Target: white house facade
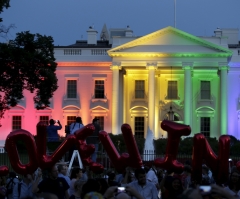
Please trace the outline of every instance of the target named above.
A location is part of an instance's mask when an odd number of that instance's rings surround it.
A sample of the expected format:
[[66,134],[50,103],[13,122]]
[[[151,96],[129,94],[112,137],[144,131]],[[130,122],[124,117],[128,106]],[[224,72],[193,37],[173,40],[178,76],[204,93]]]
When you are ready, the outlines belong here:
[[[240,138],[240,46],[238,29],[215,29],[213,37],[198,37],[172,27],[167,27],[141,37],[134,36],[133,31],[129,28],[107,30],[105,25],[100,34],[91,27],[87,31],[88,40],[77,40],[75,44],[67,46],[55,46],[55,57],[58,64],[56,73],[59,87],[52,98],[50,107],[44,110],[35,110],[31,94],[27,92],[19,105],[6,112],[1,127],[2,134],[0,139],[4,140],[10,131],[21,128],[27,130],[36,135],[36,124],[40,121],[47,121],[52,118],[60,120],[63,126],[75,121],[75,117],[80,116],[85,124],[91,123],[93,118],[98,117],[103,130],[110,133],[117,134],[121,133],[121,124],[126,123],[130,124],[136,137],[145,137],[148,130],[152,131],[155,138],[167,137],[167,133],[162,130],[160,126],[163,119],[169,119],[192,126],[192,136],[196,133],[202,132],[205,136],[216,137],[227,134]],[[64,127],[59,133],[64,136]]]

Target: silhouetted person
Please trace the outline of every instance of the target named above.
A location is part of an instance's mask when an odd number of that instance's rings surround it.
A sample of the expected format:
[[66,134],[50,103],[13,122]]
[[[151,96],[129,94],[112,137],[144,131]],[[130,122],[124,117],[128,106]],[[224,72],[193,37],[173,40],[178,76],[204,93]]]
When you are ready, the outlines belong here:
[[74,134],[74,132],[83,127],[85,126],[82,124],[82,120],[81,117],[76,117],[76,122],[71,124],[70,127],[70,134]]
[[[48,142],[55,142],[59,141],[58,130],[61,130],[62,128],[62,126],[59,120],[56,121],[52,119],[51,118],[49,122],[50,124],[51,125],[47,126],[47,130]],[[55,125],[56,122],[59,125]]]
[[88,137],[87,140],[87,144],[93,144],[95,146],[95,150],[93,154],[92,155],[92,161],[95,162],[96,162],[98,149],[99,145],[99,133],[100,129],[99,120],[98,118],[94,118],[92,122],[93,126],[94,124],[95,129],[92,135],[93,136]]

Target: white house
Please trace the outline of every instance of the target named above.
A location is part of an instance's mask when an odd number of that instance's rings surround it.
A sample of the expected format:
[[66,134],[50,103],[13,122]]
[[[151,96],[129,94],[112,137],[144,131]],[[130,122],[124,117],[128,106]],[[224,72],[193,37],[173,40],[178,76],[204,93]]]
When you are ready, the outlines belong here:
[[[190,125],[192,129],[192,135],[201,132],[206,136],[217,137],[224,134],[230,134],[240,139],[240,46],[238,29],[215,29],[213,37],[198,37],[172,27],[167,27],[141,37],[134,36],[130,27],[119,29],[108,29],[104,26],[100,34],[91,27],[87,31],[87,40],[77,40],[72,46],[55,46],[55,57],[58,64],[56,73],[59,87],[51,101],[51,106],[45,110],[36,110],[33,103],[32,96],[29,92],[25,92],[25,96],[19,105],[6,112],[5,117],[2,121],[0,140],[4,140],[9,132],[15,129],[23,128],[36,135],[36,124],[40,121],[47,121],[52,118],[60,120],[62,124],[66,125],[74,121],[76,116],[80,116],[85,124],[91,123],[93,117],[99,117],[102,128],[107,132],[117,134],[121,133],[121,124],[126,123],[130,124],[136,137],[146,137],[147,128],[153,131],[155,138],[166,137],[167,133],[160,128],[161,122],[165,119],[173,119],[178,122]],[[64,136],[64,128],[59,133]],[[170,114],[170,107],[173,112]]]

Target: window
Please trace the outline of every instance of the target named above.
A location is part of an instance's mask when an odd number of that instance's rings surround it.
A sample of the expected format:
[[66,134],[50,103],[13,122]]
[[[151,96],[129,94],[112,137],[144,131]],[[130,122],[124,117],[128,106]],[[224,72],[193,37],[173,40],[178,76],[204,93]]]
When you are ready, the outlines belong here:
[[135,138],[144,138],[144,117],[135,117]]
[[95,98],[104,98],[104,80],[95,80]]
[[67,125],[71,125],[69,124],[74,123],[76,122],[76,116],[67,116]]
[[211,99],[210,88],[210,81],[201,81],[201,99]]
[[49,123],[49,116],[40,116],[40,117],[39,121],[42,122],[44,122],[47,126]]
[[20,116],[13,116],[12,119],[12,130],[16,130],[21,129],[21,127],[22,117]]
[[135,98],[138,99],[143,99],[144,97],[145,91],[144,87],[145,89],[145,81],[143,80],[135,80]]
[[77,98],[77,80],[68,80],[67,83],[67,98]]
[[102,130],[104,130],[104,117],[100,116],[96,116],[97,119],[99,119],[99,123],[101,131]]
[[201,117],[201,122],[200,126],[201,126],[200,132],[206,137],[210,137],[210,117]]
[[167,92],[168,99],[177,99],[178,98],[178,94],[177,81],[168,81],[168,94]]

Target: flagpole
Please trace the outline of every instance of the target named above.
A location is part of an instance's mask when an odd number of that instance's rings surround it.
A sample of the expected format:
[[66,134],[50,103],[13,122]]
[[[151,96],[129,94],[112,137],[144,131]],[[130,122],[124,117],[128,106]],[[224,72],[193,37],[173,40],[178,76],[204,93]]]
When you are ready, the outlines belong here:
[[174,26],[176,29],[176,0],[174,0]]

